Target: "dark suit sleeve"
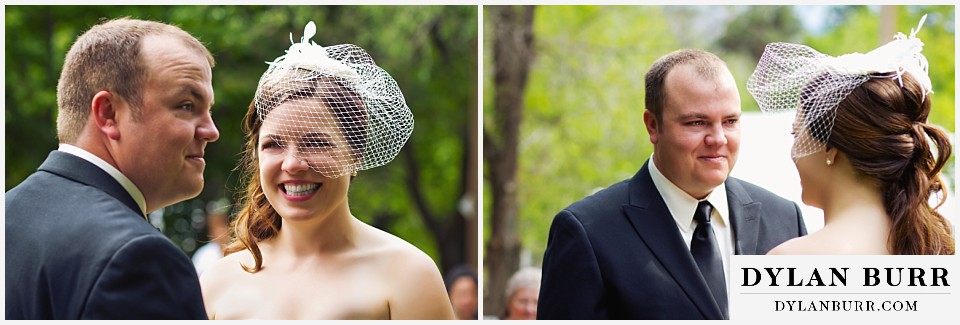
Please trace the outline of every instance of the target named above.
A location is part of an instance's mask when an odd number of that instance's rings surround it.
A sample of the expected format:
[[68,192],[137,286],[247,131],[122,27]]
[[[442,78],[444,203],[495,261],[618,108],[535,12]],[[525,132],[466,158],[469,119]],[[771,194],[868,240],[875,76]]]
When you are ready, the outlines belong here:
[[81,313],[81,319],[207,319],[196,273],[185,255],[158,233],[154,235],[141,236],[122,246],[113,256],[96,282]]
[[796,203],[792,203],[796,211],[796,215],[798,220],[798,224],[799,232],[798,236],[803,236],[807,235],[807,231],[806,229],[804,220],[801,211],[799,207]]
[[537,319],[608,319],[607,309],[603,299],[604,287],[597,259],[590,241],[582,224],[571,212],[564,210],[555,217],[549,233],[548,243],[543,262],[543,270],[537,315]]

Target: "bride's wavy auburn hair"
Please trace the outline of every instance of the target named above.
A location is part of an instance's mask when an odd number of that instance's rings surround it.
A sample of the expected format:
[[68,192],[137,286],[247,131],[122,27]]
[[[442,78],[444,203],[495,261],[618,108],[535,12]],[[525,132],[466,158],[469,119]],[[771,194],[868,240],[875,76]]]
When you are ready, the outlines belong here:
[[[837,107],[832,132],[827,139],[817,139],[843,152],[859,174],[866,181],[880,189],[883,196],[884,206],[892,225],[888,240],[888,249],[896,255],[952,255],[956,251],[950,223],[936,209],[946,201],[946,189],[940,178],[940,172],[951,155],[952,147],[945,132],[926,122],[931,109],[930,96],[924,96],[922,86],[908,73],[904,73],[901,80],[887,76],[874,76],[852,91]],[[929,204],[930,196],[942,191],[939,202],[935,207]]]
[[262,269],[262,255],[257,242],[275,237],[282,225],[280,216],[268,201],[263,191],[260,180],[258,153],[259,133],[262,122],[257,113],[255,102],[251,103],[243,119],[242,129],[245,136],[245,141],[242,156],[238,165],[235,169],[240,171],[245,189],[238,194],[238,201],[241,207],[230,228],[231,241],[225,249],[225,256],[245,249],[249,250],[254,259],[254,267],[240,264],[244,270],[251,273],[255,273]]
[[[267,199],[261,186],[260,171],[258,155],[259,133],[263,123],[258,114],[255,100],[250,104],[242,122],[242,128],[245,138],[242,156],[235,170],[239,170],[245,189],[236,196],[240,209],[230,228],[231,241],[225,249],[226,255],[247,249],[253,257],[255,263],[252,267],[240,264],[245,271],[255,273],[263,268],[263,258],[258,243],[276,236],[282,227],[282,219]],[[323,104],[331,110],[343,129],[355,159],[363,159],[363,142],[366,136],[366,114],[364,106],[358,95],[336,78],[318,74],[308,78],[301,78],[295,87],[278,88],[278,90],[265,95],[275,99],[276,106],[266,108],[271,111],[284,102],[295,100],[313,100]]]

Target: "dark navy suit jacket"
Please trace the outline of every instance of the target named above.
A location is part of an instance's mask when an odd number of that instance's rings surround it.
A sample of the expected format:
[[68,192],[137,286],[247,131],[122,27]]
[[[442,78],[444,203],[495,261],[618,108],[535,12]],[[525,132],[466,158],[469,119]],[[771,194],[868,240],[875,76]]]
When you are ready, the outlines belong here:
[[206,319],[198,278],[189,258],[159,231],[146,221],[135,201],[115,179],[95,165],[74,155],[54,150],[35,173],[5,194],[5,261],[6,319]]
[[[675,221],[653,182],[648,169],[649,160],[633,178],[613,185],[571,205],[557,214],[550,229],[547,247],[543,261],[543,272],[537,319],[723,319],[722,314],[679,231]],[[763,254],[786,240],[807,234],[800,211],[796,204],[749,183],[730,177],[725,183],[735,244],[735,254],[754,255]]]

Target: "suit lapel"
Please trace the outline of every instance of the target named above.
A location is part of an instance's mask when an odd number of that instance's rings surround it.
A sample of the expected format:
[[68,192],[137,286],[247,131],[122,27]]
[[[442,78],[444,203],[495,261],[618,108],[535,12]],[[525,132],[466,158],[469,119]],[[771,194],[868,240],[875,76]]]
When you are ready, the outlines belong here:
[[[761,203],[753,200],[742,186],[739,181],[733,178],[727,178],[726,185],[731,223],[736,241],[735,254],[740,255],[757,255],[757,245],[759,233],[759,216],[761,208]],[[758,252],[761,254],[766,252]]]
[[93,164],[79,157],[60,151],[52,151],[47,158],[38,169],[38,170],[52,173],[102,190],[133,210],[138,215],[142,215],[139,206],[129,193],[111,176],[105,171]]
[[631,180],[629,186],[630,205],[623,205],[623,211],[636,232],[658,260],[685,292],[706,319],[722,319],[722,315],[694,261],[686,244],[682,242],[682,237],[677,226],[661,196],[654,184],[648,170],[649,159],[641,169]]

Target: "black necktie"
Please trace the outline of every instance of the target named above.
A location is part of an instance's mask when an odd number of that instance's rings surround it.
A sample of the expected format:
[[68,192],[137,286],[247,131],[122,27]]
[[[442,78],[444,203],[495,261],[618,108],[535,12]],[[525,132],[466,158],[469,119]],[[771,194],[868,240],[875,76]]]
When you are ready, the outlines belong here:
[[720,308],[725,320],[727,319],[728,301],[722,261],[719,247],[710,220],[711,212],[712,208],[709,202],[700,200],[693,218],[699,223],[694,232],[691,244],[691,253],[698,266],[707,284]]

